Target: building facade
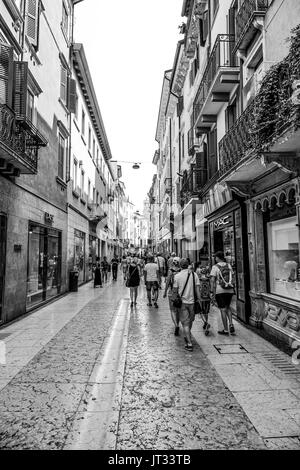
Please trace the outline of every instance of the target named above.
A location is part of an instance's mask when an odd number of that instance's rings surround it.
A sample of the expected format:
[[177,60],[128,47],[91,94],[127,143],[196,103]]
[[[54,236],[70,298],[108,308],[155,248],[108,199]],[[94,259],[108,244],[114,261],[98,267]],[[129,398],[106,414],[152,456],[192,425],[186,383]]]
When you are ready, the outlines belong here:
[[0,6],[0,121],[0,210],[1,224],[0,245],[1,249],[0,266],[0,324],[7,322],[54,298],[67,290],[67,190],[68,154],[70,131],[70,46],[72,42],[74,7],[78,1],[70,0],[54,2],[49,0],[41,2],[34,0],[4,0]]
[[[299,72],[300,4],[295,0],[194,0],[184,0],[181,15],[185,19],[180,29],[184,37],[178,44],[172,70],[164,74],[164,84],[159,113],[158,136],[159,149],[154,160],[157,167],[157,178],[160,183],[160,206],[163,220],[174,224],[173,245],[179,254],[198,262],[213,264],[215,251],[222,250],[235,272],[236,294],[232,305],[235,315],[241,320],[261,328],[290,344],[300,336],[299,284],[300,280],[299,235],[299,104]],[[172,194],[171,210],[164,209],[164,200],[169,202]],[[164,248],[172,247],[172,234],[169,242]],[[166,174],[165,166],[173,173]],[[168,195],[164,196],[165,187]]]

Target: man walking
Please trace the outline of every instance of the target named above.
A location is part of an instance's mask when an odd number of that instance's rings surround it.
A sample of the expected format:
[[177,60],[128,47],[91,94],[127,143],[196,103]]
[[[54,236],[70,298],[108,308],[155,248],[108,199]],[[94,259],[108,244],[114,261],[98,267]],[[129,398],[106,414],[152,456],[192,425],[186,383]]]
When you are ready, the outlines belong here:
[[195,316],[195,302],[200,301],[200,282],[198,276],[193,272],[189,270],[189,263],[187,259],[182,259],[180,264],[181,266],[181,272],[174,276],[174,280],[173,293],[181,295],[182,305],[179,312],[179,319],[182,325],[186,344],[184,348],[188,351],[193,351],[193,348],[191,336],[191,331]]
[[154,257],[149,255],[148,261],[144,268],[144,278],[147,292],[148,302],[147,306],[152,306],[152,298],[153,296],[154,304],[155,308],[158,308],[157,300],[158,298],[158,291],[160,283],[160,274],[158,264],[154,262]]
[[108,264],[107,258],[108,257],[104,256],[103,261],[101,263],[101,268],[103,276],[103,281],[106,282],[107,282],[108,276],[109,262]]
[[[218,331],[219,334],[228,336],[230,332],[233,336],[235,333],[235,329],[233,325],[232,314],[230,304],[235,291],[234,292],[233,277],[233,270],[230,264],[226,262],[224,252],[218,251],[215,255],[216,264],[213,266],[210,274],[211,278],[211,298],[214,303],[215,301],[220,311],[223,324],[223,330]],[[229,323],[229,332],[228,329],[228,321]]]
[[112,275],[113,281],[117,281],[118,268],[119,262],[118,258],[115,255],[113,259],[112,257],[111,263],[112,271]]

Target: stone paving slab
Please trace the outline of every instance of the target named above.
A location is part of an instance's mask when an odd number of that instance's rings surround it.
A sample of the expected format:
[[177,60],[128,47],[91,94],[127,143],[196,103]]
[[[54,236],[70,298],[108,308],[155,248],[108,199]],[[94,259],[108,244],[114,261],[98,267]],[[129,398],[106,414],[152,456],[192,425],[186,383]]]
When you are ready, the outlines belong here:
[[[122,296],[122,291],[116,286],[98,291],[102,298],[95,298],[89,303],[51,339],[41,352],[36,355],[13,379],[0,393],[0,449],[62,449],[72,427],[79,404],[86,399],[87,394],[86,387],[92,371],[109,331],[116,310]],[[89,362],[81,358],[87,358]]]

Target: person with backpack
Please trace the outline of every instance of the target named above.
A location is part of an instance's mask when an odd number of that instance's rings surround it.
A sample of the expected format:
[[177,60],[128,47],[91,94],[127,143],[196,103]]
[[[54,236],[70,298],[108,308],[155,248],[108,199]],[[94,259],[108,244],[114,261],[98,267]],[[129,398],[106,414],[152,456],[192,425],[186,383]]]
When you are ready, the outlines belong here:
[[[232,298],[235,292],[233,281],[233,270],[230,264],[226,262],[223,252],[219,251],[215,253],[215,258],[216,264],[213,266],[210,274],[211,278],[211,298],[214,303],[215,301],[220,311],[224,329],[217,332],[220,334],[225,335],[233,334],[235,334],[235,329],[233,325],[231,306],[230,306]],[[229,331],[228,330],[228,321],[229,323]]]
[[179,271],[180,273],[180,268],[179,264],[180,262],[180,258],[176,257],[174,257],[172,261],[172,265],[169,269],[168,274],[166,281],[165,289],[163,297],[166,298],[168,292],[169,304],[172,319],[175,326],[174,336],[178,336],[179,334],[179,309],[174,306],[172,299],[173,293],[174,277]]
[[211,301],[210,294],[210,270],[209,266],[202,266],[198,262],[196,268],[196,273],[198,276],[200,283],[200,294],[201,298],[200,305],[201,309],[200,313],[203,323],[203,327],[206,337],[209,333],[210,325],[208,319],[210,308]]
[[185,345],[185,349],[188,351],[193,351],[193,346],[191,336],[191,330],[195,318],[196,306],[196,302],[199,306],[200,296],[200,284],[198,276],[194,272],[189,270],[189,264],[187,259],[182,259],[180,263],[181,268],[181,272],[180,272],[174,276],[173,297],[174,305],[180,307],[179,312],[179,319],[182,325],[184,333]]

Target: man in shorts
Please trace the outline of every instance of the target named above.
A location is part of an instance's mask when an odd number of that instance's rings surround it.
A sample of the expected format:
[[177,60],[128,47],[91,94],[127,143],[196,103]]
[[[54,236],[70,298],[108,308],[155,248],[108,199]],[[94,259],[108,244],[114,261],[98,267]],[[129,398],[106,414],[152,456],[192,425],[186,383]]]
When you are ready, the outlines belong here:
[[[174,295],[179,294],[182,300],[182,306],[179,312],[179,319],[183,327],[185,342],[186,342],[185,349],[189,351],[193,351],[193,347],[191,337],[191,331],[195,316],[195,308],[194,306],[195,302],[200,300],[200,282],[198,276],[193,272],[189,271],[189,263],[187,259],[182,259],[180,263],[181,268],[181,272],[175,275],[173,290]],[[194,285],[195,287],[195,294],[194,291]]]
[[157,300],[158,298],[158,291],[160,283],[160,274],[158,264],[154,262],[154,257],[149,255],[148,261],[144,268],[144,278],[147,291],[148,302],[147,306],[152,306],[152,299],[151,295],[153,295],[154,304],[155,308],[158,308]]

